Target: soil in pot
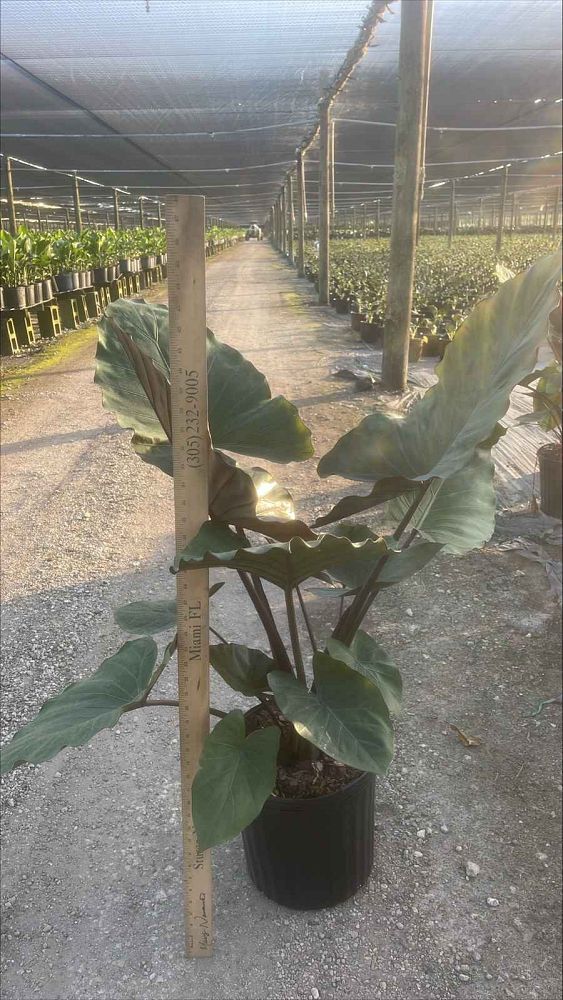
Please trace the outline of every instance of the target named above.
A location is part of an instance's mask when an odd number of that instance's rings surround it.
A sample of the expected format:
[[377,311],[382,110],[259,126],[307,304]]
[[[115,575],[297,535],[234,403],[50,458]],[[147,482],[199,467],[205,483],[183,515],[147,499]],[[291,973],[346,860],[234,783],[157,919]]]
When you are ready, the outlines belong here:
[[538,451],[538,459],[540,482],[540,508],[542,512],[556,518],[562,519],[562,465],[563,455],[561,445],[554,442],[542,446]]
[[[279,764],[275,792],[266,802],[260,814],[242,833],[247,866],[252,881],[264,894],[278,903],[296,909],[318,909],[333,906],[352,896],[367,881],[373,865],[374,837],[374,776],[337,763],[319,752],[318,760]],[[269,723],[260,708],[246,716],[249,731]]]
[[26,296],[26,290],[25,286],[5,286],[3,290],[4,296],[4,307],[7,309],[24,309],[27,303]]

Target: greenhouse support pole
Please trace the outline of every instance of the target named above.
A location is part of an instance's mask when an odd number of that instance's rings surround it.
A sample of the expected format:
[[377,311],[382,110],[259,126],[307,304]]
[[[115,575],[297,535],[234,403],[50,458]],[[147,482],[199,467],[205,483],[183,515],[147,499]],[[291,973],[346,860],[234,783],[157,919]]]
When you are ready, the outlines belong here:
[[113,189],[113,201],[114,223],[115,229],[118,230],[121,228],[119,206],[118,193],[116,189]]
[[401,12],[399,66],[399,105],[395,136],[395,155],[389,269],[382,372],[384,386],[391,390],[402,391],[406,388],[416,246],[417,219],[420,190],[420,177],[422,142],[422,115],[424,60],[424,39],[428,5],[427,0],[405,4]]
[[433,234],[436,235],[438,230],[438,211],[437,207],[434,208],[433,217]]
[[70,229],[70,219],[69,210],[65,208],[64,212],[65,218],[65,223],[67,230]]
[[289,261],[292,265],[295,263],[294,250],[294,222],[293,199],[293,187],[292,172],[288,173],[287,180],[288,221],[288,255]]
[[82,223],[81,207],[80,198],[80,194],[77,174],[75,170],[73,178],[73,197],[75,217],[76,232],[81,233],[83,228]]
[[479,201],[479,211],[478,218],[477,231],[479,234],[482,232],[483,222],[483,216],[484,198],[481,197]]
[[145,228],[144,200],[141,196],[138,200],[139,214],[139,222],[140,228]]
[[378,199],[376,202],[376,224],[375,231],[376,239],[380,238],[381,219],[380,206],[380,202]]
[[38,229],[40,231],[43,229],[42,218],[41,212],[39,208],[36,208],[36,213]]
[[157,204],[157,219],[158,227],[161,228],[162,226],[162,209],[160,201],[158,201]]
[[362,236],[365,240],[367,233],[367,207],[365,202],[362,207],[363,211],[362,218]]
[[298,228],[297,259],[298,277],[304,277],[305,271],[305,189],[304,166],[304,155],[301,150],[298,155],[297,164],[297,191],[298,211],[297,220]]
[[9,228],[11,234],[15,236],[17,232],[17,222],[13,186],[12,165],[12,161],[10,157],[6,157],[6,189],[8,210]]
[[561,192],[561,188],[562,187],[558,186],[555,192],[555,196],[553,210],[552,229],[555,236],[558,234],[559,228],[558,222],[559,216],[559,204]]
[[516,194],[513,190],[510,197],[510,216],[509,231],[509,235],[512,236],[514,232],[515,222],[515,207]]
[[285,257],[287,254],[287,205],[285,184],[283,184],[281,192],[281,234],[282,252]]
[[329,301],[330,245],[330,121],[330,104],[328,100],[323,100],[320,105],[319,179],[319,258],[318,301],[320,305],[328,305]]
[[456,211],[455,198],[456,188],[455,179],[451,179],[450,184],[449,218],[448,219],[448,246],[451,248],[456,228]]
[[508,177],[509,166],[504,166],[503,170],[498,221],[496,243],[496,250],[498,254],[501,250],[503,241],[504,223],[507,197]]
[[334,217],[336,211],[335,196],[335,123],[330,120],[329,127],[329,174],[330,196],[330,208],[331,216]]
[[418,246],[421,233],[421,208],[425,190],[425,177],[426,145],[430,79],[434,0],[427,0],[423,41],[423,85],[424,89],[421,113],[422,117],[421,130],[421,170],[419,203],[417,215],[417,234],[416,241]]

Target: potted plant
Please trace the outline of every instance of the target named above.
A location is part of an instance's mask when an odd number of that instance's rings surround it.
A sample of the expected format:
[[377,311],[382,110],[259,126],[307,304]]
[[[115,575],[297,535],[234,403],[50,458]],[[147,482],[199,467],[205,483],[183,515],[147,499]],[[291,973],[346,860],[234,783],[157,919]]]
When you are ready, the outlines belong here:
[[82,247],[75,233],[60,233],[52,244],[54,279],[57,290],[60,294],[78,289],[79,285],[78,267],[82,252]]
[[[393,716],[401,709],[402,685],[399,671],[379,639],[361,628],[369,608],[383,590],[409,577],[439,553],[458,555],[484,543],[493,534],[495,510],[491,448],[505,430],[497,423],[507,411],[512,388],[533,368],[555,300],[560,264],[555,254],[503,285],[493,298],[479,303],[459,330],[441,365],[437,383],[400,418],[375,410],[339,440],[318,463],[321,478],[334,475],[369,484],[367,495],[344,495],[333,508],[310,525],[296,518],[291,495],[260,468],[240,466],[223,451],[286,463],[311,456],[311,437],[293,405],[281,397],[272,398],[266,380],[240,353],[208,336],[210,463],[209,518],[173,564],[174,573],[210,568],[237,573],[264,630],[268,650],[250,648],[215,631],[209,657],[216,673],[239,694],[256,702],[247,712],[210,709],[219,720],[206,739],[192,791],[193,816],[200,850],[213,846],[243,832],[249,872],[258,888],[284,905],[312,908],[330,905],[351,895],[368,878],[373,854],[374,776],[385,774],[393,755]],[[154,635],[176,624],[176,602],[164,594],[162,600],[129,604],[116,611],[117,622],[133,637],[90,677],[74,683],[48,702],[2,751],[2,769],[52,758],[62,747],[82,745],[130,711],[158,705],[151,693],[176,649],[172,638],[159,659]],[[165,306],[121,301],[111,304],[102,322],[95,375],[105,404],[122,426],[133,428],[132,446],[140,458],[171,475],[168,316]],[[307,582],[332,600],[333,622],[326,635],[316,634],[302,589]],[[358,519],[384,503],[390,530],[383,532]],[[283,594],[284,622],[272,609],[271,586]],[[291,642],[282,638],[286,623]]]
[[26,291],[27,278],[26,271],[26,261],[21,255],[21,241],[18,241],[18,237],[13,237],[7,230],[0,230],[0,283],[3,287],[4,297],[4,308],[9,309],[23,309],[27,306]]

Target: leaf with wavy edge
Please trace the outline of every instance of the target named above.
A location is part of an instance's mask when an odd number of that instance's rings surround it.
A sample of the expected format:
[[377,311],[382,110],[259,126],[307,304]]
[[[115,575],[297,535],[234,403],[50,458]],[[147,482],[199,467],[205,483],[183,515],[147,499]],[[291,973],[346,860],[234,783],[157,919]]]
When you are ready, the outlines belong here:
[[365,676],[371,681],[377,685],[391,713],[397,714],[401,711],[402,697],[402,683],[401,674],[384,649],[367,633],[359,629],[349,647],[334,638],[327,639],[327,651],[334,658],[342,661]]
[[195,537],[175,560],[174,571],[183,568],[226,567],[253,573],[284,589],[294,587],[304,580],[340,563],[349,563],[352,559],[373,564],[388,548],[383,538],[369,539],[361,543],[354,543],[345,538],[327,534],[319,536],[313,543],[296,537],[285,543],[277,542],[260,546],[251,546],[224,525],[213,522],[206,522]]
[[538,348],[547,335],[549,315],[557,300],[556,290],[560,274],[560,255],[556,253],[541,259],[530,269],[503,283],[493,297],[480,301],[459,329],[437,369],[438,382],[401,417],[377,413],[367,416],[356,428],[344,435],[320,462],[318,468],[320,477],[335,475],[372,482],[395,476],[416,480],[432,477],[447,479],[470,461],[476,448],[490,434],[496,423],[507,411],[512,389],[534,367]]

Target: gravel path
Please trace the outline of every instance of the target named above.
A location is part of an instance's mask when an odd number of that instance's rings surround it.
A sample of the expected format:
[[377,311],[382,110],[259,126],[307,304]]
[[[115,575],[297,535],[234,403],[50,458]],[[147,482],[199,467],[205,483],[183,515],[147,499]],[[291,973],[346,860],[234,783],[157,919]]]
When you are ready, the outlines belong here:
[[[177,732],[173,709],[150,709],[128,716],[118,728],[37,768],[22,768],[4,780],[3,1000],[284,1000],[288,998],[474,1000],[505,998],[552,1000],[560,995],[558,950],[559,706],[552,704],[532,718],[535,703],[558,692],[558,614],[541,566],[491,545],[483,552],[434,562],[406,585],[387,593],[372,611],[372,624],[403,670],[407,703],[397,733],[397,754],[387,780],[378,782],[375,871],[367,889],[332,911],[297,914],[277,907],[254,890],[245,873],[240,839],[214,851],[217,944],[214,958],[190,963],[183,957]],[[171,594],[172,511],[170,481],[133,457],[125,434],[101,408],[99,392],[92,382],[93,345],[90,340],[59,368],[32,378],[4,408],[3,569],[4,739],[65,683],[92,670],[123,641],[112,620],[112,608],[143,596]],[[241,348],[268,376],[274,390],[298,402],[321,453],[369,407],[369,399],[329,377],[356,345],[347,319],[314,305],[310,288],[263,244],[242,244],[213,262],[208,275],[209,324],[220,337]],[[231,582],[214,598],[213,611],[219,631],[252,645],[264,642],[244,596]],[[339,483],[313,481],[313,462],[277,470],[305,514],[314,514],[338,495]],[[325,628],[334,612],[329,602],[310,601],[314,621]],[[215,681],[216,704],[230,708],[237,698]],[[464,747],[451,724],[480,739],[478,748]],[[172,670],[158,688],[167,697],[176,688]]]

